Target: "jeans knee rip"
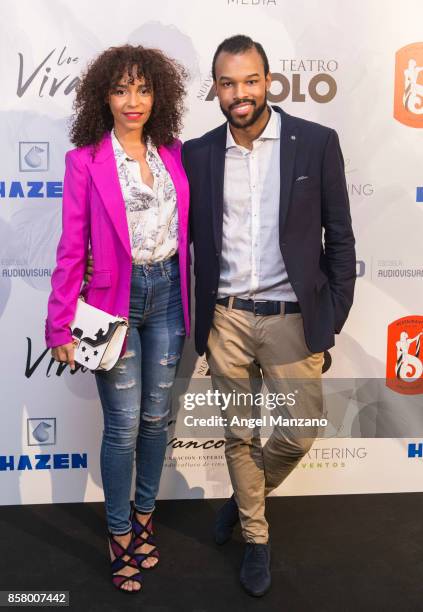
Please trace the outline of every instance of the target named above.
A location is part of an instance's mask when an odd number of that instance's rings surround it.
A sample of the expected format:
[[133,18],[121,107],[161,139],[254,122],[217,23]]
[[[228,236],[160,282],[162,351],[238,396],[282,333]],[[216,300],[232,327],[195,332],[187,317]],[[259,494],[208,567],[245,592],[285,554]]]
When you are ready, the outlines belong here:
[[142,413],[141,418],[145,421],[155,425],[159,427],[163,425],[165,425],[164,429],[167,429],[167,418],[169,414],[170,410],[167,410],[165,414],[159,416],[151,415],[147,413]]
[[180,357],[181,356],[177,353],[165,353],[163,357],[160,361],[159,364],[165,366],[172,367],[176,365]]
[[133,378],[132,380],[125,382],[116,382],[115,384],[115,388],[118,390],[124,390],[132,388],[136,385],[136,382]]
[[159,393],[154,392],[150,392],[148,398],[154,403],[161,403],[165,398],[166,397],[163,392]]

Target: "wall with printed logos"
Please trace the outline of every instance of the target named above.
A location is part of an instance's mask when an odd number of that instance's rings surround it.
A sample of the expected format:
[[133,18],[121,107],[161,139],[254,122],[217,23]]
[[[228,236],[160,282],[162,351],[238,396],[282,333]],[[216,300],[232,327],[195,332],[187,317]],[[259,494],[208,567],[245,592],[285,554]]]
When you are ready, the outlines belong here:
[[[75,87],[87,61],[107,47],[127,42],[160,48],[186,65],[190,73],[183,139],[193,138],[222,123],[223,117],[213,93],[210,67],[214,49],[224,37],[244,32],[262,43],[268,54],[273,78],[270,101],[288,112],[335,128],[340,135],[357,244],[357,281],[355,301],[348,322],[326,360],[325,378],[338,385],[337,394],[326,398],[332,429],[321,437],[276,494],[297,495],[422,490],[423,423],[422,408],[423,371],[420,333],[423,329],[423,185],[422,160],[423,128],[423,5],[418,0],[384,1],[382,23],[380,2],[357,3],[309,0],[295,4],[284,0],[189,0],[123,1],[108,11],[102,2],[23,0],[19,3],[6,0],[0,6],[3,34],[0,41],[2,94],[0,102],[1,165],[0,182],[0,325],[1,349],[0,504],[43,503],[102,499],[99,459],[102,416],[92,373],[79,369],[74,373],[52,362],[44,344],[44,318],[61,222],[61,199],[65,152],[70,148],[67,129]],[[220,435],[192,437],[187,429],[183,435],[171,431],[160,493],[161,498],[222,497],[231,493]],[[207,363],[195,355],[191,340],[186,346],[180,372],[185,391],[197,378],[207,385]],[[178,419],[183,419],[183,392]]]

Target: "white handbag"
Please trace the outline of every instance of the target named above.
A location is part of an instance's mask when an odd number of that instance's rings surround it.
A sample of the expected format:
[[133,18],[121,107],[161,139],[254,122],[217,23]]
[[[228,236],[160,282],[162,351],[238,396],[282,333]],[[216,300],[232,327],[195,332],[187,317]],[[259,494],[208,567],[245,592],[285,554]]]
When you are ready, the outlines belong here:
[[119,358],[128,329],[128,322],[126,318],[113,316],[85,302],[81,295],[78,300],[75,317],[70,325],[75,349],[74,358],[77,363],[91,370],[110,370],[115,364]]

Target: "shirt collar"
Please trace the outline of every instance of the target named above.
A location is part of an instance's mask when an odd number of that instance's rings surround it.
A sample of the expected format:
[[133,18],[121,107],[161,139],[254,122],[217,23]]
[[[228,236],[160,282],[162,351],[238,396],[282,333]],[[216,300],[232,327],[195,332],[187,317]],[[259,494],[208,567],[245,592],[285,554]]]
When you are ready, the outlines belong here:
[[[276,140],[280,139],[281,122],[281,118],[279,114],[269,105],[270,113],[270,117],[268,122],[264,130],[261,135],[257,139],[257,141],[266,140]],[[229,122],[227,124],[227,128],[226,149],[238,146],[234,139],[230,129]]]
[[130,159],[125,152],[115,134],[114,129],[112,129],[111,132],[111,139],[114,152],[115,156],[121,160],[125,160]]

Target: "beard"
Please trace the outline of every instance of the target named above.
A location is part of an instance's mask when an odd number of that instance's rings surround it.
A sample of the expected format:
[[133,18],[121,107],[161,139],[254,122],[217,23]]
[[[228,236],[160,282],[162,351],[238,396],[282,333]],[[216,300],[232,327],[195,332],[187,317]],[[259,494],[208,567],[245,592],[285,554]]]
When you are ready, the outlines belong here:
[[[257,106],[255,101],[247,99],[242,99],[229,106],[229,109],[224,109],[220,103],[221,110],[224,115],[230,124],[231,125],[236,128],[246,128],[252,126],[261,116],[265,110],[267,106],[267,91],[263,103],[259,106]],[[243,102],[247,102],[251,104],[254,108],[253,113],[249,120],[238,119],[234,118],[231,113],[231,109]]]

